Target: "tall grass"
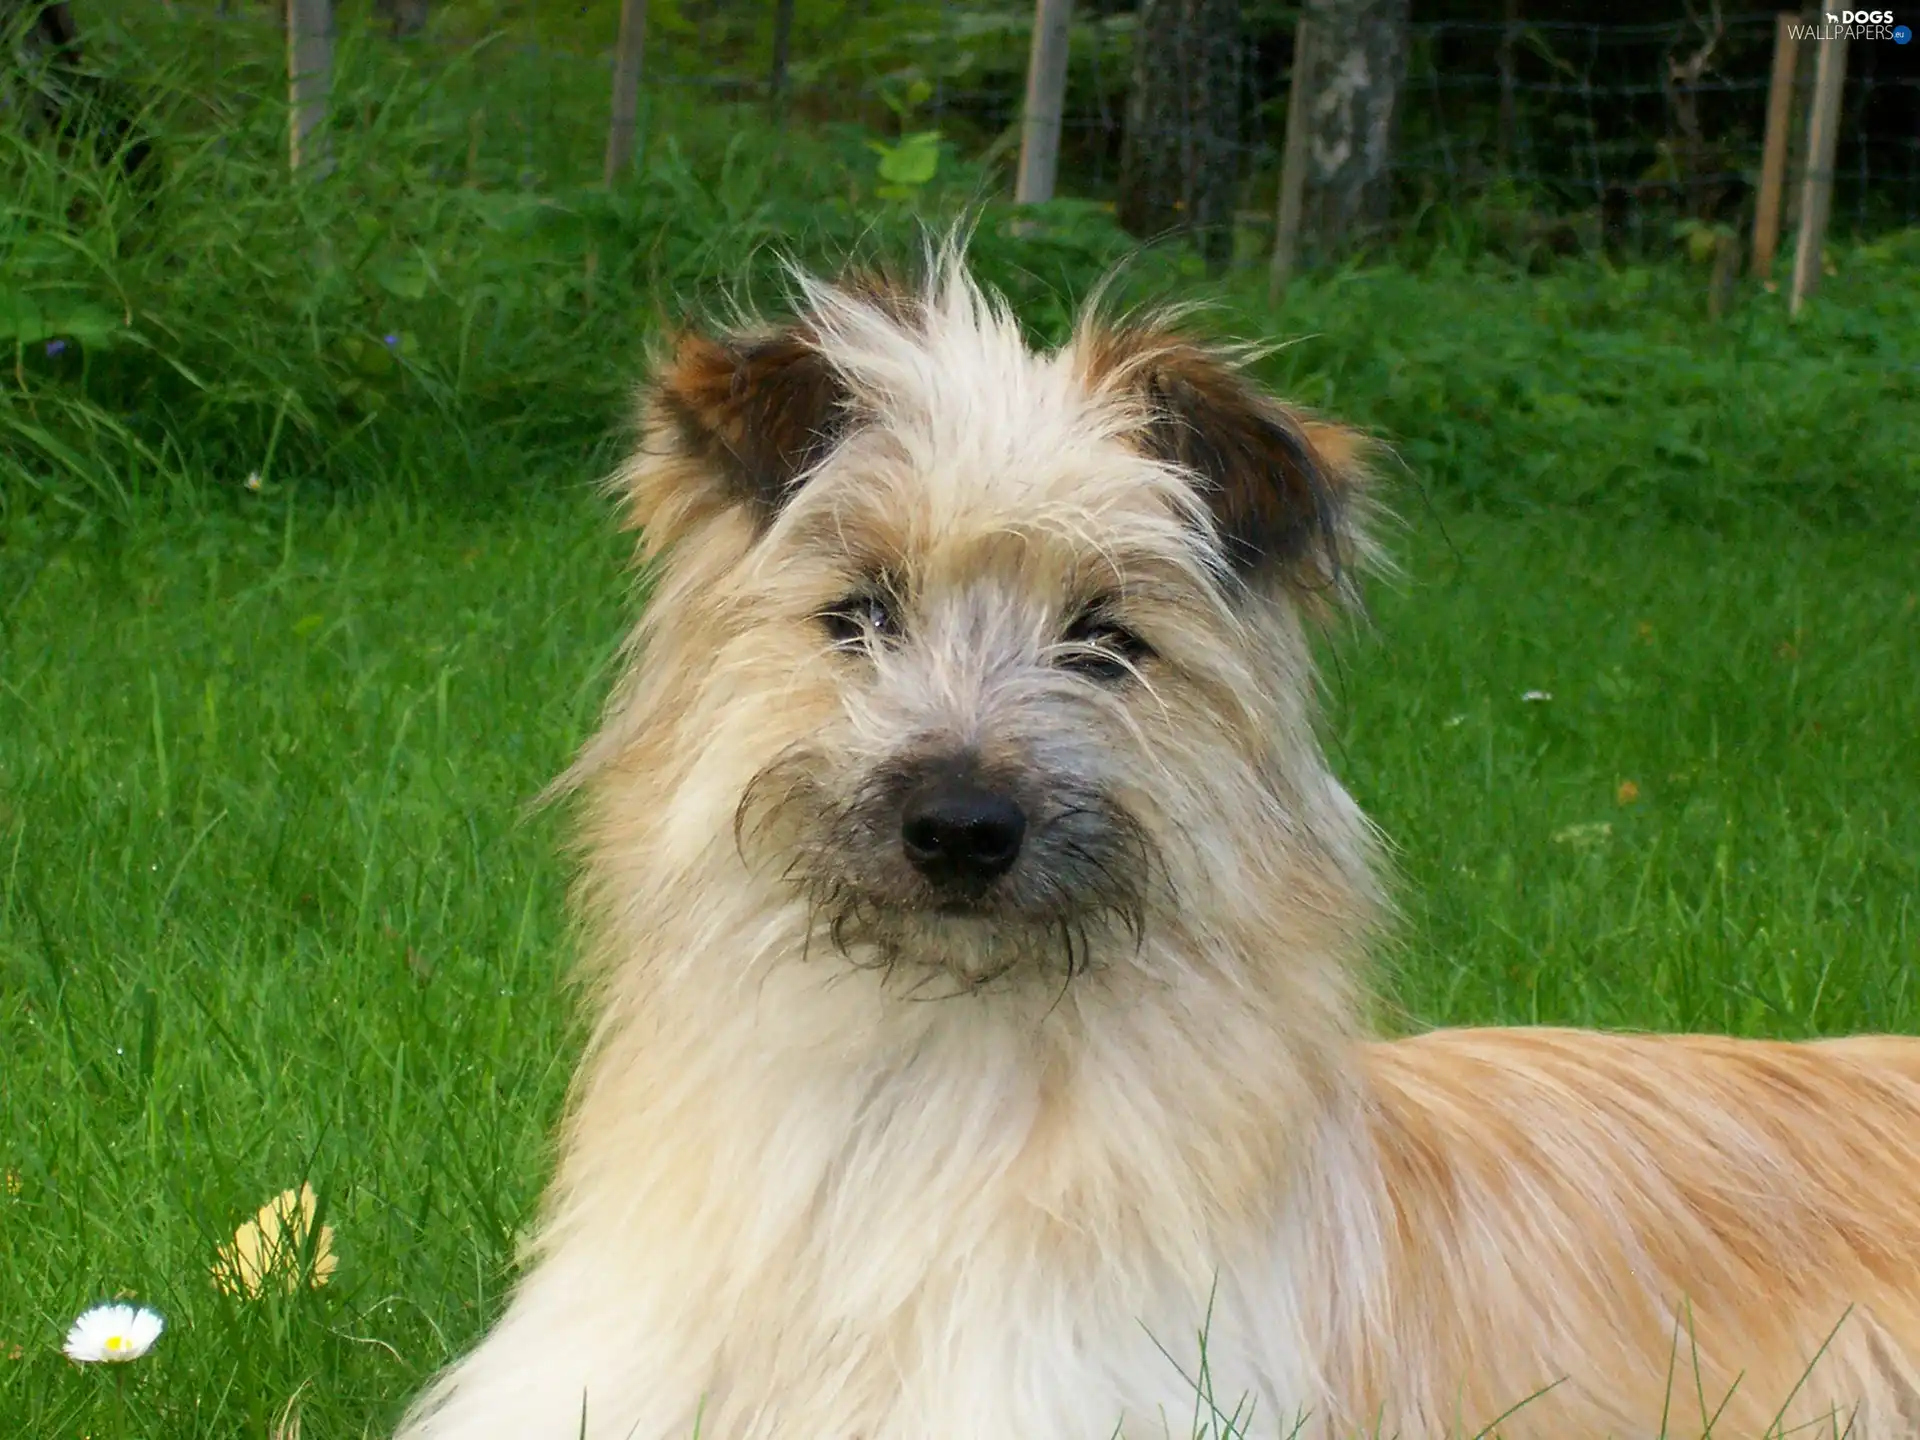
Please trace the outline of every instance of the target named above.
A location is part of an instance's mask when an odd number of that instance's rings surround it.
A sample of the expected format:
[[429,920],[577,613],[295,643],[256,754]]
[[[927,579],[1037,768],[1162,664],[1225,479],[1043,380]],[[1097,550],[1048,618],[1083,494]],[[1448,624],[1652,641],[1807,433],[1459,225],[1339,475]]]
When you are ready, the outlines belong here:
[[688,108],[683,92],[655,91],[637,171],[611,190],[595,182],[604,76],[587,63],[493,45],[455,53],[349,32],[337,61],[333,176],[313,183],[286,174],[283,57],[270,28],[179,7],[99,29],[93,54],[159,157],[135,184],[114,155],[54,142],[11,106],[0,120],[0,182],[16,200],[0,215],[0,321],[14,361],[0,398],[0,504],[124,514],[136,496],[156,491],[186,505],[185,476],[474,496],[526,467],[590,468],[621,420],[649,338],[669,319],[731,297],[777,300],[780,255],[827,267],[851,255],[901,256],[968,206],[978,215],[977,264],[1048,340],[1108,267],[1131,254],[1121,300],[1211,294],[1223,329],[1301,339],[1266,368],[1290,392],[1376,426],[1432,491],[1509,509],[1545,504],[1724,524],[1793,518],[1907,528],[1920,512],[1920,293],[1902,280],[1920,259],[1920,238],[1908,233],[1850,249],[1801,324],[1755,287],[1721,324],[1705,319],[1704,276],[1675,265],[1616,267],[1600,258],[1567,259],[1546,275],[1447,244],[1302,280],[1271,314],[1250,270],[1208,287],[1177,250],[1138,251],[1097,206],[1060,202],[1016,232],[986,172],[948,153],[934,182],[908,199],[884,199],[866,133],[769,128],[758,106]]
[[[266,30],[183,13],[141,57],[108,49],[108,75],[158,148],[154,169],[134,184],[118,162],[32,131],[17,106],[0,130],[0,174],[17,199],[0,224],[0,311],[16,360],[0,423],[9,448],[3,493],[124,508],[136,490],[173,487],[187,473],[243,477],[256,470],[347,487],[398,482],[459,491],[533,453],[582,463],[620,417],[648,336],[672,313],[770,289],[782,251],[816,259],[905,249],[918,240],[915,207],[874,203],[874,157],[859,137],[775,133],[752,107],[687,118],[658,107],[640,169],[615,189],[582,183],[579,159],[597,137],[581,119],[603,96],[572,73],[525,73],[517,57],[400,49],[361,33],[337,57],[333,176],[315,183],[286,174],[282,61]],[[538,95],[540,149],[526,151],[500,129],[517,85]],[[1121,251],[1117,237],[1099,232],[1073,267],[1088,278]],[[950,215],[971,181],[958,173],[920,203]],[[1044,241],[1013,268],[1043,264]]]

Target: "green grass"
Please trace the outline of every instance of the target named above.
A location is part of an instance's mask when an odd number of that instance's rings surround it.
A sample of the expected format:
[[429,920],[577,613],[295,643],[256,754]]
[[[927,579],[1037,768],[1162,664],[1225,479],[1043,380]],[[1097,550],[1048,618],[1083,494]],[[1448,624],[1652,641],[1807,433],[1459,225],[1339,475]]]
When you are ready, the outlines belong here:
[[[666,321],[736,294],[772,297],[782,250],[824,267],[857,253],[899,257],[971,202],[1006,191],[1004,173],[948,149],[933,183],[911,199],[882,199],[870,133],[846,127],[770,127],[759,105],[696,105],[684,91],[650,95],[645,148],[633,174],[611,189],[597,183],[601,74],[583,61],[533,61],[506,42],[467,52],[393,45],[349,27],[335,73],[334,175],[323,183],[289,182],[275,32],[184,5],[128,7],[100,25],[94,52],[161,159],[140,186],[21,125],[21,105],[0,111],[0,357],[0,519],[33,509],[116,516],[157,498],[190,504],[199,479],[294,478],[348,494],[397,487],[468,498],[516,487],[525,469],[580,471],[624,413],[642,346]],[[1289,392],[1390,433],[1421,483],[1442,495],[1515,512],[1545,504],[1626,518],[1814,520],[1920,531],[1920,230],[1832,244],[1836,271],[1799,323],[1754,281],[1743,282],[1724,321],[1706,319],[1706,272],[1680,263],[1570,258],[1542,277],[1497,257],[1420,243],[1295,283],[1280,314],[1267,310],[1259,258],[1216,283],[1201,283],[1193,258],[1165,248],[1134,255],[1121,298],[1210,295],[1228,327],[1258,338],[1318,336],[1265,367]],[[975,261],[1044,338],[1058,338],[1078,297],[1136,245],[1095,205],[1062,200],[1016,236],[1005,206],[981,205]]]
[[1794,1036],[1861,1030],[1920,1031],[1920,769],[1904,759],[1920,726],[1920,577],[1908,542],[1787,530],[1733,540],[1690,529],[1543,516],[1528,522],[1458,516],[1445,523],[1452,549],[1417,531],[1406,584],[1378,601],[1376,626],[1334,674],[1335,750],[1344,777],[1396,845],[1407,884],[1402,942],[1393,953],[1391,994],[1419,1023],[1559,1023]]
[[[0,1370],[0,1430],[53,1437],[107,1424],[106,1381],[68,1366],[49,1346],[70,1310],[128,1287],[169,1315],[168,1351],[137,1377],[137,1434],[263,1434],[268,1414],[306,1381],[317,1387],[307,1434],[353,1433],[392,1406],[451,1340],[476,1326],[538,1177],[543,1132],[565,1083],[560,883],[550,826],[521,823],[519,807],[562,760],[595,707],[598,664],[618,625],[615,547],[581,504],[462,521],[385,505],[375,514],[266,504],[255,517],[127,536],[122,548],[54,552],[11,611],[0,742],[4,828],[4,1163],[19,1189],[0,1200],[0,1340],[28,1353]],[[336,1229],[342,1270],[326,1292],[265,1306],[225,1303],[207,1285],[212,1248],[268,1197],[310,1176]]]
[[[137,1435],[257,1435],[302,1388],[308,1436],[379,1433],[406,1392],[495,1313],[574,1050],[559,978],[566,962],[558,818],[521,813],[589,726],[625,611],[620,547],[597,501],[566,488],[500,511],[308,503],[266,493],[196,522],[135,525],[113,543],[57,542],[6,569],[8,662],[0,689],[0,1164],[0,1413],[10,1434],[115,1434],[112,1378],[67,1365],[56,1352],[64,1324],[86,1303],[127,1290],[164,1310],[171,1329],[124,1397]],[[1400,543],[1408,580],[1376,591],[1373,630],[1338,644],[1329,682],[1336,763],[1400,848],[1405,914],[1388,996],[1419,1022],[1530,1021],[1700,1027],[1764,1035],[1920,1028],[1911,976],[1920,957],[1920,773],[1903,756],[1920,724],[1912,550],[1868,536],[1776,533],[1735,540],[1592,519],[1414,515]],[[310,1176],[336,1231],[340,1268],[326,1289],[260,1304],[224,1300],[207,1282],[214,1247],[270,1196]]]

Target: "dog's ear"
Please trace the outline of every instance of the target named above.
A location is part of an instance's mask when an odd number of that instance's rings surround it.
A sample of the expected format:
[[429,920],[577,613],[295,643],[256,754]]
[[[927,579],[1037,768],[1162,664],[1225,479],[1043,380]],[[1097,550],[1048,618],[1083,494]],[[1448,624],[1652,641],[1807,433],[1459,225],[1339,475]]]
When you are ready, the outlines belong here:
[[851,416],[851,396],[843,379],[802,326],[753,334],[715,337],[690,332],[679,339],[645,391],[642,448],[620,477],[630,506],[630,521],[644,532],[648,550],[657,550],[717,511],[738,510],[757,530],[771,522],[808,473],[845,435]]
[[1139,442],[1152,457],[1192,474],[1211,512],[1229,564],[1243,580],[1281,583],[1298,591],[1325,593],[1345,590],[1366,545],[1361,526],[1366,497],[1366,440],[1357,431],[1305,416],[1264,391],[1227,357],[1168,331],[1146,328],[1098,336],[1089,348],[1089,373],[1095,383],[1124,394],[1140,413]]

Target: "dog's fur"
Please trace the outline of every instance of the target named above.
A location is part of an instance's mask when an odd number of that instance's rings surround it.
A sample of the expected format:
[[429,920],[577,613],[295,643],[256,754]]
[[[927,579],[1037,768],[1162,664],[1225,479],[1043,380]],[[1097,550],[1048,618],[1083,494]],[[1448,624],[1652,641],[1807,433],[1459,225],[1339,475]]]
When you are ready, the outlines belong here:
[[[564,782],[585,797],[583,915],[595,1025],[529,1268],[500,1323],[413,1411],[410,1440],[1075,1440],[1211,1433],[1445,1437],[1538,1436],[1920,1435],[1920,1044],[1882,1038],[1804,1045],[1533,1030],[1463,1030],[1383,1044],[1364,1033],[1362,961],[1380,907],[1371,832],[1314,743],[1310,620],[1350,592],[1368,510],[1360,439],[1263,396],[1230,360],[1161,323],[1086,324],[1058,353],[1036,354],[949,252],[918,291],[806,283],[801,317],[785,327],[682,340],[647,392],[643,445],[618,478],[631,521],[662,568],[603,727]],[[902,859],[902,798],[926,775],[964,774],[1018,801],[1029,824],[1014,868],[956,900]]]

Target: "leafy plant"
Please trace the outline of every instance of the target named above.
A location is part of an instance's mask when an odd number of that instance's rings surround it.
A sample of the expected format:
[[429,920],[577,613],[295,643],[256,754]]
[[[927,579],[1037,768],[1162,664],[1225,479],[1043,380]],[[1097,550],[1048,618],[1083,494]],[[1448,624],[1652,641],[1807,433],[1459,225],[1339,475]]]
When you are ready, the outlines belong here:
[[868,148],[878,155],[877,170],[881,183],[876,192],[882,199],[916,201],[939,171],[942,135],[939,129],[909,130],[915,111],[932,96],[932,85],[923,77],[916,77],[902,90],[882,86],[881,97],[897,118],[901,133],[895,142],[868,141]]
[[[988,188],[948,131],[926,123],[933,83],[925,73],[888,81],[885,136],[857,126],[772,128],[759,104],[723,105],[662,87],[654,96],[654,139],[633,178],[609,190],[598,181],[604,92],[570,83],[573,60],[485,45],[453,53],[343,31],[335,72],[335,176],[320,185],[291,181],[285,161],[284,55],[270,31],[181,6],[128,10],[123,34],[101,24],[89,54],[151,99],[142,119],[164,161],[140,192],[107,160],[68,153],[0,112],[0,522],[34,508],[118,515],[156,491],[193,508],[260,471],[278,485],[419,491],[495,500],[526,471],[591,473],[622,426],[651,329],[729,298],[775,308],[785,300],[783,255],[831,271],[852,257],[907,256]],[[1833,253],[1836,273],[1797,325],[1756,291],[1718,326],[1702,329],[1703,277],[1683,264],[1621,266],[1574,256],[1535,266],[1532,241],[1489,254],[1499,215],[1438,208],[1417,256],[1299,278],[1277,316],[1251,273],[1205,290],[1221,304],[1209,324],[1254,338],[1311,336],[1264,362],[1268,378],[1298,398],[1375,426],[1428,489],[1483,508],[1565,507],[1729,525],[1798,521],[1911,527],[1920,503],[1911,457],[1920,446],[1920,293],[1904,282],[1920,246],[1913,231]],[[1195,293],[1177,249],[1140,250],[1096,201],[1063,199],[1019,217],[991,203],[975,208],[974,262],[1043,341],[1063,338],[1078,298],[1122,261],[1121,301]],[[545,114],[523,134],[500,117]]]

